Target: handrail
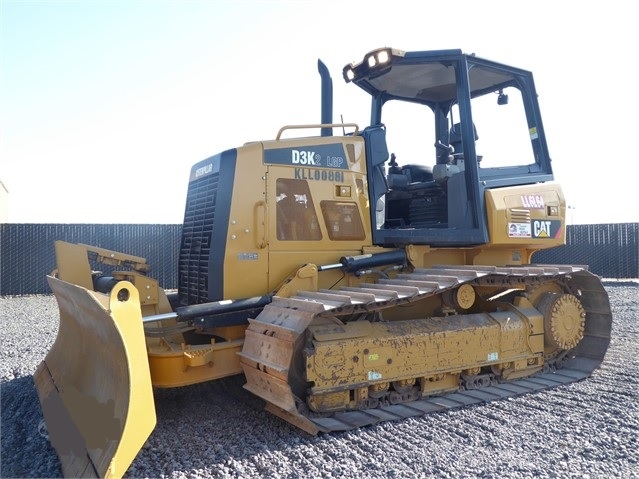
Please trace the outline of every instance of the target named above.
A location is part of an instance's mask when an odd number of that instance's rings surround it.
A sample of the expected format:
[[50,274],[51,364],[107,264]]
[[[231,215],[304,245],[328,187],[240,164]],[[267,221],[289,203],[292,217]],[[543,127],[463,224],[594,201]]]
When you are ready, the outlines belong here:
[[349,127],[356,128],[352,135],[355,136],[359,131],[359,126],[355,123],[332,123],[328,124],[316,124],[294,125],[287,125],[282,127],[278,132],[276,137],[276,141],[279,141],[283,132],[290,129],[299,129],[322,128]]

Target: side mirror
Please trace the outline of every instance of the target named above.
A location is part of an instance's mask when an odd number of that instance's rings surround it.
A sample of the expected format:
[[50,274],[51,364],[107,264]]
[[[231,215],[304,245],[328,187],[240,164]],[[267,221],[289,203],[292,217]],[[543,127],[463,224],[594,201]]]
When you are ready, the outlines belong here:
[[498,105],[504,105],[508,104],[508,95],[503,93],[503,90],[500,90],[499,93],[498,98],[498,102],[497,100]]

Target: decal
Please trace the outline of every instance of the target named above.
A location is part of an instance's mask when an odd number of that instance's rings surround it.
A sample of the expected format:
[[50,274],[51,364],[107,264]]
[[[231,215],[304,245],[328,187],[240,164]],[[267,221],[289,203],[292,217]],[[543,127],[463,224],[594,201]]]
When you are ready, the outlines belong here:
[[562,223],[558,220],[532,220],[532,238],[556,238],[560,236]]
[[522,204],[525,208],[536,209],[543,209],[545,206],[544,201],[542,195],[536,194],[531,194],[527,195],[521,195]]
[[369,371],[368,374],[368,379],[369,381],[374,380],[382,379],[382,374],[376,371]]
[[530,223],[508,223],[508,236],[513,238],[517,237],[530,238],[531,236],[531,227]]
[[329,181],[333,182],[337,182],[344,183],[344,172],[340,171],[323,170],[307,168],[295,168],[295,179],[302,180]]
[[191,168],[189,181],[194,181],[212,174],[218,173],[220,169],[220,155],[216,155],[196,164]]
[[195,172],[195,178],[198,178],[212,172],[213,168],[211,163],[208,164],[203,166],[196,169]]
[[499,359],[499,355],[498,352],[492,352],[487,355],[487,361],[496,361]]
[[530,128],[529,129],[530,139],[533,140],[538,139],[538,136],[537,127],[532,127]]
[[291,161],[292,164],[297,164],[308,165],[321,166],[321,156],[313,151],[308,151],[292,150],[291,152],[292,156]]
[[237,254],[237,259],[241,261],[250,260],[248,261],[258,260],[259,258],[258,253],[254,252],[243,252]]
[[298,148],[279,148],[264,151],[264,163],[297,166],[308,166],[342,170],[348,170],[348,164],[342,143],[336,144],[320,145]]
[[379,354],[373,353],[375,354],[370,354],[368,355],[368,359],[374,361],[379,360]]

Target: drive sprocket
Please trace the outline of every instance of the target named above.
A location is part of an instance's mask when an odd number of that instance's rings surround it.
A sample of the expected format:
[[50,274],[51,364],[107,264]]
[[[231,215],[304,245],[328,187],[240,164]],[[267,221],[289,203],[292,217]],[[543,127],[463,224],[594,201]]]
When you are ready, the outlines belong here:
[[584,336],[586,312],[578,298],[571,294],[565,294],[547,293],[538,301],[537,308],[544,316],[545,341],[546,346],[554,349],[569,350],[577,346]]

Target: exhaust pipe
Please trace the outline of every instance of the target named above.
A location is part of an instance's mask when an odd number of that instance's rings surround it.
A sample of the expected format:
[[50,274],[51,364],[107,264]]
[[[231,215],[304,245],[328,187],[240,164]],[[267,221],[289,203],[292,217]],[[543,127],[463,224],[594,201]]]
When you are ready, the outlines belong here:
[[[318,71],[321,77],[321,124],[333,124],[333,89],[332,80],[328,69],[322,61],[318,59]],[[321,128],[321,136],[333,136],[332,128]]]

